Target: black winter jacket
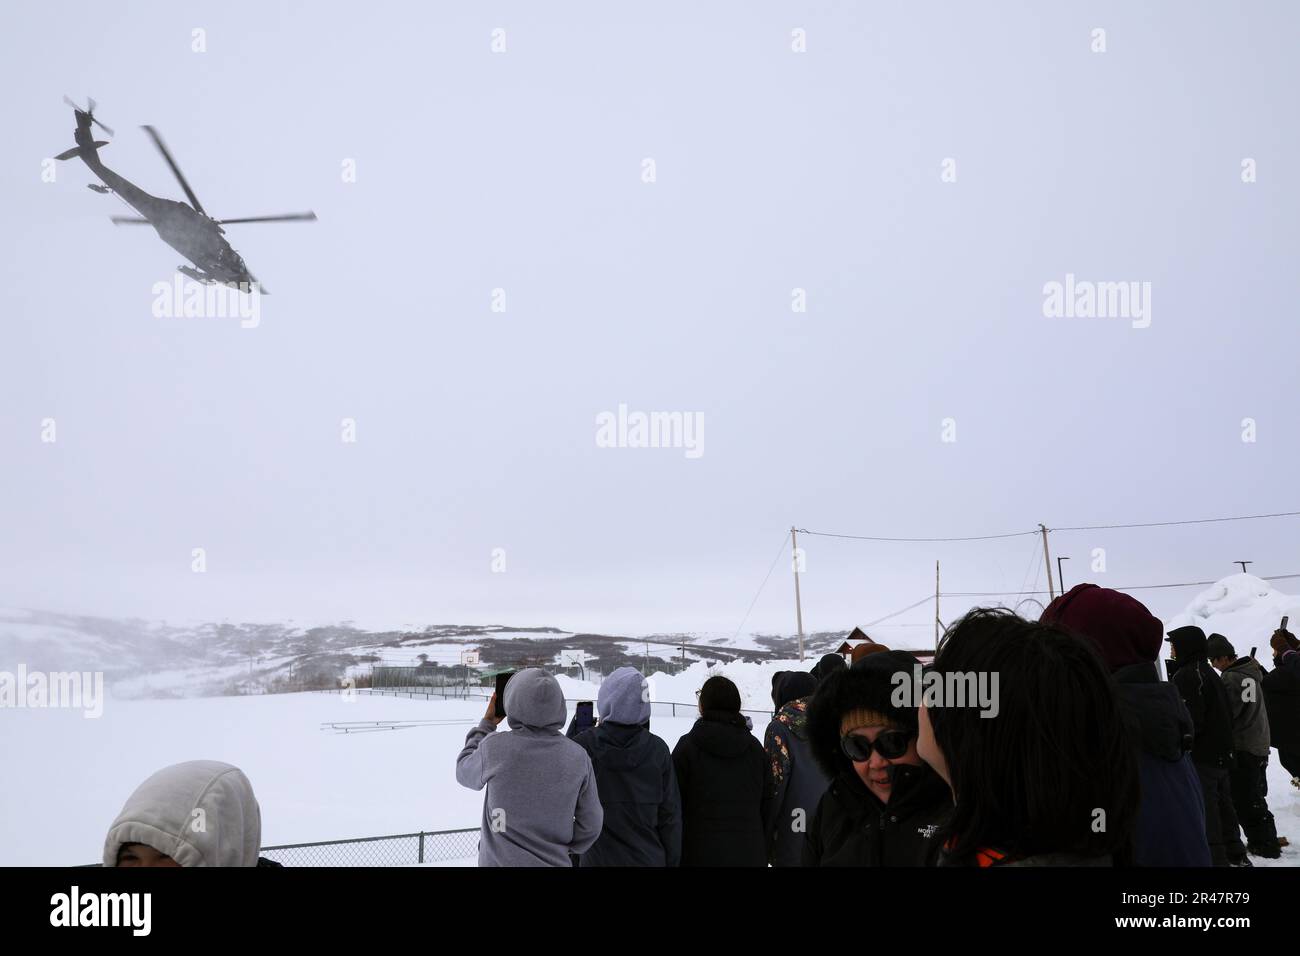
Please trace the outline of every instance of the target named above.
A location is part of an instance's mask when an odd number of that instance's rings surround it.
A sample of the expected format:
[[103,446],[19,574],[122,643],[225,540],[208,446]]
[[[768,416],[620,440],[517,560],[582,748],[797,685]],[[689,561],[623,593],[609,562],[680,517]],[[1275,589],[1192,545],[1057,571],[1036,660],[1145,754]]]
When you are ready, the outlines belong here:
[[1191,754],[1194,764],[1211,767],[1230,767],[1233,763],[1233,741],[1231,713],[1224,683],[1206,659],[1206,640],[1197,628],[1178,628],[1171,633],[1177,654],[1178,666],[1171,680],[1178,689],[1192,719],[1194,730],[1194,739]]
[[946,784],[926,765],[896,764],[889,803],[882,803],[851,770],[839,774],[821,799],[809,828],[803,851],[803,866],[932,866],[940,850],[935,834],[952,808],[951,794]]
[[1264,675],[1262,682],[1268,715],[1272,746],[1280,750],[1300,752],[1300,652],[1292,652],[1280,660],[1275,660],[1275,668]]
[[672,754],[681,796],[683,823],[681,866],[765,866],[767,861],[761,807],[764,790],[764,756],[762,747],[738,713],[706,711],[687,734],[680,738]]

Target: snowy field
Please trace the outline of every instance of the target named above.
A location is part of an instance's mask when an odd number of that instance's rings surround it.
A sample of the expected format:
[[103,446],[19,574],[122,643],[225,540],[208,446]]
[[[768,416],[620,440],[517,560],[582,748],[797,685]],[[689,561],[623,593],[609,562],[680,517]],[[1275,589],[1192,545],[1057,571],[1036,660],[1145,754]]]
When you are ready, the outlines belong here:
[[[430,701],[359,694],[351,704],[336,694],[307,693],[251,697],[107,701],[100,719],[86,719],[73,709],[0,710],[0,730],[6,766],[6,786],[0,789],[0,865],[65,865],[98,862],[107,829],[132,790],[152,772],[169,764],[192,759],[214,759],[236,764],[249,775],[263,812],[263,846],[478,826],[483,795],[458,786],[453,766],[469,729],[483,715],[484,702]],[[452,723],[376,733],[340,734],[320,729],[321,722],[444,720]],[[652,727],[671,746],[691,727],[691,718],[654,717]]]

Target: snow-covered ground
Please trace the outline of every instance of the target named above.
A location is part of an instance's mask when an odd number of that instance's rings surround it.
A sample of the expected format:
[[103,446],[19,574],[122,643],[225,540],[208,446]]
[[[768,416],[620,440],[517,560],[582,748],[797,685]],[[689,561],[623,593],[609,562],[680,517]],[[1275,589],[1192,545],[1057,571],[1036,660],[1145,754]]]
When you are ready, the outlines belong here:
[[[0,789],[0,865],[65,865],[98,862],[105,833],[131,791],[152,772],[168,764],[193,759],[219,759],[240,766],[251,780],[263,813],[263,846],[478,826],[483,795],[458,786],[453,768],[468,729],[483,715],[483,701],[430,701],[360,694],[350,704],[337,694],[297,694],[157,700],[108,700],[100,719],[87,719],[73,709],[7,709],[0,712],[6,782]],[[323,722],[450,720],[457,723],[372,733],[342,734],[320,729]],[[692,718],[655,716],[652,729],[671,745],[692,726]]]

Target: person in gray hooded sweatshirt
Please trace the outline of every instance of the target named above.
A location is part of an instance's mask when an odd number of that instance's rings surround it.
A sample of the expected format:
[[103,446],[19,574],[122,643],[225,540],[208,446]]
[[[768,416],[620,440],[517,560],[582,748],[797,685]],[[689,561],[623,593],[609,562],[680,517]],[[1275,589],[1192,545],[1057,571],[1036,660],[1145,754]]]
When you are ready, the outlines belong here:
[[580,866],[676,866],[680,863],[682,827],[679,792],[671,755],[665,742],[646,728],[652,712],[646,679],[634,667],[620,667],[600,684],[597,705],[600,724],[573,737],[588,753],[595,771],[604,817],[600,837],[580,859]]
[[260,809],[247,777],[235,766],[217,761],[199,760],[171,765],[151,775],[131,795],[109,829],[104,845],[102,859],[104,867],[226,867],[281,866],[277,862],[259,857],[261,833]]
[[456,765],[456,780],[473,791],[486,788],[479,846],[479,866],[572,866],[570,854],[583,854],[599,837],[603,819],[593,768],[585,750],[561,732],[567,714],[562,692],[555,678],[537,667],[516,672],[505,685],[504,700],[510,734],[494,733],[501,719],[494,716],[495,696],[490,700],[485,716],[469,733]]

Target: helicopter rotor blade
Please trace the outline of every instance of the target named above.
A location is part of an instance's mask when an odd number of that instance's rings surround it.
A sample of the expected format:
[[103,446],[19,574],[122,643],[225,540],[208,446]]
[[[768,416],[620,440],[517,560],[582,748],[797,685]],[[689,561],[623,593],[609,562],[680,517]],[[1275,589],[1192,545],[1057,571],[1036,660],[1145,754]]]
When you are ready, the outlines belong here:
[[314,221],[318,218],[315,213],[309,211],[302,213],[225,219],[213,220],[219,224],[266,222],[293,221]]
[[150,220],[138,217],[118,216],[109,217],[113,223],[117,225],[126,224],[151,224]]
[[147,132],[162,155],[180,184],[194,209],[206,216],[206,213],[192,189],[185,178],[156,130],[150,124],[141,127]]

